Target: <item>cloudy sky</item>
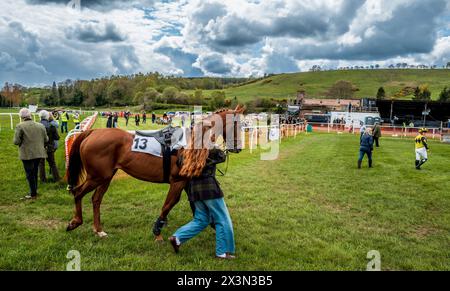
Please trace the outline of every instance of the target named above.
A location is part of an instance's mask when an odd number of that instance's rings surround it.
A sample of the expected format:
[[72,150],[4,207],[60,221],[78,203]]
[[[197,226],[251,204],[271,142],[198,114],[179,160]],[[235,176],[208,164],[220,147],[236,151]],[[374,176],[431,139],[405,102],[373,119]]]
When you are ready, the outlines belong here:
[[316,64],[329,68],[351,65],[366,65],[377,64],[385,66],[391,63],[405,62],[412,64],[442,65],[450,61],[450,0],[275,0],[271,1],[245,0],[184,0],[178,1],[132,0],[0,0],[0,82],[16,82],[26,85],[42,85],[69,79],[88,79],[115,74],[128,74],[140,72],[158,71],[162,73],[185,76],[246,76],[273,73],[304,71]]

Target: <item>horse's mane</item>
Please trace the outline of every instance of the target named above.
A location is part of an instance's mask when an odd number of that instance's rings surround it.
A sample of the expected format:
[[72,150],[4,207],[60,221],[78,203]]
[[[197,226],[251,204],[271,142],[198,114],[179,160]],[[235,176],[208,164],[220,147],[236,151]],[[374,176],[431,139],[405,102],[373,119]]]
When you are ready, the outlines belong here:
[[[209,154],[209,150],[203,146],[203,127],[201,122],[193,126],[187,148],[184,148],[181,153],[182,161],[182,166],[179,175],[185,177],[190,178],[195,177],[200,175],[206,163]],[[199,141],[194,140],[197,134],[199,130],[201,135],[201,145],[200,149],[197,144]]]
[[[195,124],[191,131],[190,137],[187,148],[184,148],[181,153],[182,161],[182,166],[180,170],[179,175],[185,177],[190,178],[199,176],[206,164],[207,159],[209,155],[209,150],[203,146],[203,138],[204,130],[208,127],[204,127],[202,123],[197,123],[199,124]],[[223,108],[214,112],[214,114],[222,113],[228,111],[233,111],[232,109]],[[201,133],[201,140],[197,140],[196,140],[195,136]],[[242,108],[238,107],[234,111],[235,112],[240,108],[240,110],[244,110]],[[208,117],[203,119],[204,120],[208,120]],[[201,141],[201,145],[199,148],[199,143]]]
[[220,109],[215,111],[214,113],[216,114],[221,113],[226,111],[230,111],[230,109],[226,108],[222,108]]

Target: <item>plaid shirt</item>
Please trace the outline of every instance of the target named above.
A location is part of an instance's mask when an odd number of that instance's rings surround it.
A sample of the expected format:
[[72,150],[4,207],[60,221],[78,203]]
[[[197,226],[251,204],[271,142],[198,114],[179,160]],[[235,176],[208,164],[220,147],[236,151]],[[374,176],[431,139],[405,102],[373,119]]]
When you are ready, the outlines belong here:
[[226,159],[224,152],[218,149],[211,150],[206,164],[200,176],[192,178],[190,182],[187,185],[185,190],[187,191],[189,201],[193,202],[197,201],[213,199],[220,198],[224,196],[223,192],[220,188],[220,185],[215,176],[216,170],[216,165],[225,161]]

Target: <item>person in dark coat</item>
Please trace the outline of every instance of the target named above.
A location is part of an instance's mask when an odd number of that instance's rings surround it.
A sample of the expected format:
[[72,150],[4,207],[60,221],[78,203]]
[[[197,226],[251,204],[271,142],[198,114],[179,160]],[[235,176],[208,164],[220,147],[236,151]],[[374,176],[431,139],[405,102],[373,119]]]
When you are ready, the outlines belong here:
[[113,128],[118,128],[118,118],[119,116],[117,112],[116,111],[113,115]]
[[154,112],[153,112],[151,117],[152,119],[152,120],[153,125],[156,121],[156,116]]
[[195,205],[194,216],[192,221],[178,229],[169,240],[177,254],[179,251],[180,245],[199,234],[202,231],[211,223],[215,225],[216,233],[216,257],[223,259],[233,259],[235,251],[234,233],[231,218],[224,200],[224,195],[215,176],[216,169],[216,165],[225,161],[226,157],[223,151],[219,149],[211,149],[206,164],[200,176],[192,178],[186,187],[189,201]]
[[360,170],[364,155],[367,155],[368,159],[369,168],[373,167],[372,166],[372,159],[373,143],[374,143],[372,135],[372,130],[368,127],[365,132],[361,135],[360,140],[360,149],[358,163],[358,167]]
[[146,124],[147,116],[146,112],[144,110],[143,113],[142,120],[143,122],[141,123]]
[[112,112],[109,112],[108,115],[106,127],[108,128],[112,128],[113,126],[113,116]]
[[[46,129],[48,140],[46,144],[45,143],[45,147],[47,154],[47,160],[54,182],[58,182],[60,179],[58,168],[57,169],[55,158],[55,152],[56,150],[55,145],[55,141],[59,141],[60,137],[58,133],[58,129],[50,123],[49,118],[50,113],[44,110],[39,113],[41,119],[41,123]],[[39,174],[41,182],[47,182],[45,167],[45,159],[41,159],[39,166]]]
[[128,107],[127,109],[124,113],[124,117],[126,121],[126,126],[128,126],[129,118],[131,114],[128,110]]
[[379,147],[379,139],[381,136],[381,128],[378,122],[376,122],[373,129],[373,136],[376,147]]
[[140,120],[140,116],[138,112],[136,115],[135,113],[135,122],[136,126],[139,126]]

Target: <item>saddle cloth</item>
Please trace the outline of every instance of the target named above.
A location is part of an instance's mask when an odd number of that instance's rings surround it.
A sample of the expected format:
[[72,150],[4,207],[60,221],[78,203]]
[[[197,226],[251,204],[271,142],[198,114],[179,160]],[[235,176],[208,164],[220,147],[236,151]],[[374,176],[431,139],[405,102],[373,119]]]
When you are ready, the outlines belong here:
[[187,144],[185,128],[173,127],[170,126],[161,130],[154,130],[143,131],[129,132],[135,135],[131,150],[134,152],[140,152],[149,154],[160,157],[163,157],[163,151],[166,149],[170,149],[170,151],[178,150],[188,145]]

